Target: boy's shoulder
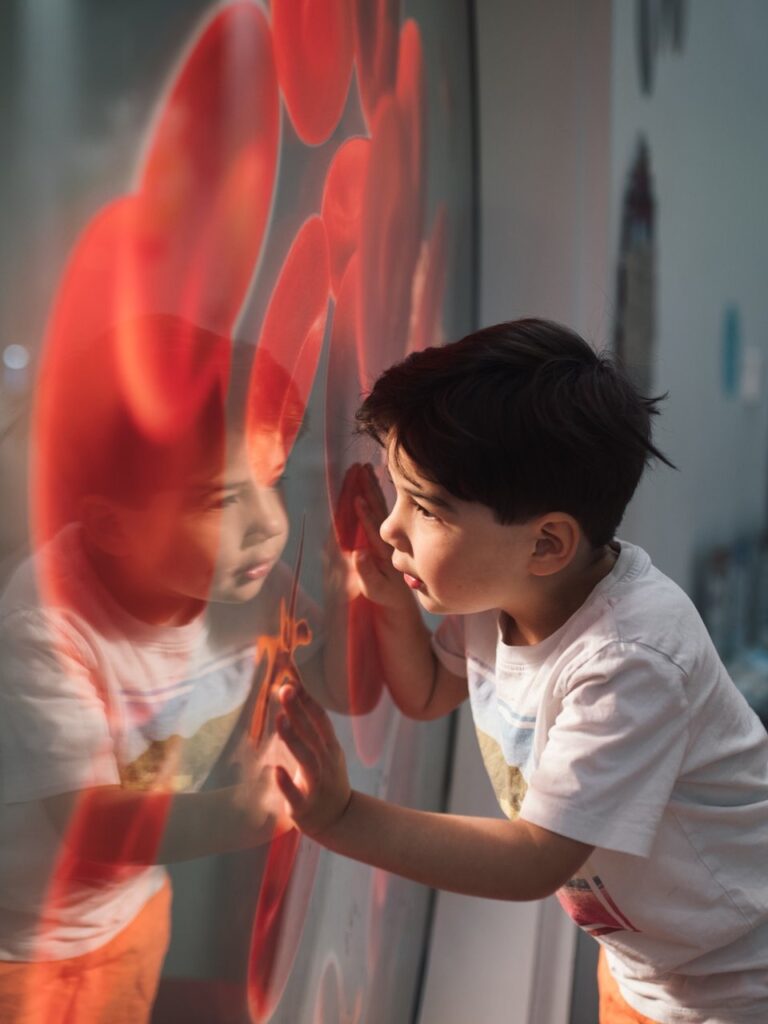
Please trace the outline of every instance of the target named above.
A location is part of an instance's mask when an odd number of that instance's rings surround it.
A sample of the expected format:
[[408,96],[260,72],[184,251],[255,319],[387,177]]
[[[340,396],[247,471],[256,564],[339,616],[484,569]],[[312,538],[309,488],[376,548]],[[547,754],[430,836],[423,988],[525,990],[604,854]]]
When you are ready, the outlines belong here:
[[596,607],[601,613],[596,625],[605,640],[654,652],[678,666],[687,675],[704,652],[714,650],[706,628],[692,600],[679,585],[658,569],[644,550],[621,540],[619,557],[612,573],[595,589]]
[[618,540],[619,554],[611,572],[600,581],[577,611],[553,634],[534,648],[506,647],[500,639],[498,610],[450,618],[439,629],[441,653],[478,660],[492,666],[514,661],[534,669],[556,666],[558,670],[590,662],[608,653],[613,658],[623,652],[646,653],[650,660],[662,659],[676,666],[685,674],[692,672],[704,652],[714,653],[714,648],[694,604],[681,587],[655,567],[647,553],[641,547]]

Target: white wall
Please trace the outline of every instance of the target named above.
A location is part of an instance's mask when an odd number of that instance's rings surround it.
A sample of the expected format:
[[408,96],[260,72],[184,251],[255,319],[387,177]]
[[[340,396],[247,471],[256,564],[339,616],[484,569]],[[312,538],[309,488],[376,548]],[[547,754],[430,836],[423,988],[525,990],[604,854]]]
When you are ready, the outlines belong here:
[[[768,4],[763,0],[688,0],[685,47],[680,55],[664,47],[656,59],[653,95],[641,95],[636,57],[636,2],[629,0],[476,0],[481,158],[481,323],[539,314],[567,322],[599,345],[611,343],[616,258],[625,181],[641,131],[649,142],[657,205],[657,358],[654,388],[671,393],[657,427],[656,440],[679,467],[679,474],[660,467],[647,475],[629,509],[620,534],[644,546],[662,569],[690,590],[696,553],[703,547],[764,527],[768,478],[768,414],[763,373],[759,374],[760,400],[750,403],[724,395],[721,383],[722,316],[726,303],[736,303],[741,310],[744,345],[759,348],[768,364],[768,200],[768,132],[764,129],[768,101]],[[540,905],[504,905],[441,894],[438,903],[421,1024],[461,1024],[468,1019],[490,1024],[563,1024],[567,1019],[574,932],[563,916],[554,917]],[[459,731],[451,809],[461,813],[496,813],[467,714]]]
[[[610,5],[604,0],[476,0],[480,134],[481,267],[480,320],[485,324],[528,314],[563,320],[600,342],[607,341],[610,309],[608,202],[610,180],[609,105]],[[561,1024],[568,1020],[575,930],[554,901],[535,904],[506,904],[439,894],[420,1024],[462,1024],[470,1020],[491,1024]],[[459,729],[450,809],[457,813],[499,815],[479,754],[470,717],[465,708]]]
[[757,346],[765,353],[768,345],[768,290],[766,286],[766,247],[768,243],[768,134],[764,127],[768,103],[768,5],[762,0],[696,0],[687,4],[687,29],[684,50],[680,55],[665,47],[657,58],[653,95],[642,96],[636,71],[635,4],[615,0],[613,26],[611,202],[612,246],[616,246],[625,178],[640,131],[648,138],[657,204],[657,369],[654,387],[670,393],[658,427],[658,439],[681,473],[659,470],[647,475],[628,513],[622,534],[646,548],[660,567],[688,589],[693,583],[693,561],[697,550],[761,528],[765,515],[768,415],[764,396],[758,404],[748,404],[723,394],[720,382],[722,316],[725,303],[736,302],[741,310],[745,344]]

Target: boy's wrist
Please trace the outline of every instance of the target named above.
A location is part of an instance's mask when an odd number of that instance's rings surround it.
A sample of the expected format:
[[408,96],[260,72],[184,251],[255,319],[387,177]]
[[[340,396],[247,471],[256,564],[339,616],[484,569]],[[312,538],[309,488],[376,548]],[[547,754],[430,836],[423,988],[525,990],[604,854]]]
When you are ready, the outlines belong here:
[[343,844],[343,837],[348,826],[348,822],[354,813],[353,808],[357,795],[355,790],[350,788],[348,795],[340,813],[329,823],[320,830],[310,837],[326,848],[333,850],[339,850],[339,844]]

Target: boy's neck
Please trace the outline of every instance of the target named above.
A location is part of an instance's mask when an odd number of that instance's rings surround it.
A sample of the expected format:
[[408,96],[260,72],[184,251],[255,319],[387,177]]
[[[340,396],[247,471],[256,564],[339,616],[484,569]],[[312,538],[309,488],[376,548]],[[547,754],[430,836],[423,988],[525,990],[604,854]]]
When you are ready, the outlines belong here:
[[104,588],[115,602],[134,619],[151,626],[185,626],[202,613],[205,607],[204,601],[172,594],[152,593],[134,581],[123,569],[120,560],[108,555],[95,545],[88,543],[87,536],[84,543],[90,566]]
[[618,549],[609,544],[599,549],[592,550],[555,577],[539,577],[526,602],[526,608],[518,610],[503,609],[500,621],[504,643],[515,646],[532,646],[542,642],[555,632],[582,606],[599,582],[610,573],[618,557]]

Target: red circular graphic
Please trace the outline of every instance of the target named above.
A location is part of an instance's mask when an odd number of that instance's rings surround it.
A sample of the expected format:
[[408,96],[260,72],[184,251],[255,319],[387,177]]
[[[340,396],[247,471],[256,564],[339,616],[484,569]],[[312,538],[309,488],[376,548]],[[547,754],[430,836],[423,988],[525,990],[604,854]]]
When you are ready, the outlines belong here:
[[443,344],[442,313],[448,260],[447,225],[447,215],[445,204],[440,204],[436,213],[431,235],[422,243],[420,255],[414,273],[408,352],[417,351],[425,347]]
[[363,380],[369,384],[385,368],[405,355],[411,315],[413,276],[421,244],[425,199],[423,76],[421,45],[418,26],[410,20],[403,28],[400,66],[398,70],[396,95],[385,95],[378,104],[373,124],[371,149],[364,193],[360,238],[360,267],[358,287],[358,324]]
[[251,372],[246,427],[250,458],[256,477],[264,483],[273,483],[274,447],[275,436],[280,439],[284,460],[290,452],[299,429],[316,373],[326,326],[330,280],[326,234],[322,219],[316,215],[307,220],[299,230],[284,263],[269,303]]
[[368,124],[372,124],[380,98],[394,89],[397,67],[401,0],[356,0],[355,13],[355,55],[362,108]]
[[280,84],[293,125],[300,140],[309,145],[320,144],[327,139],[339,121],[349,89],[353,58],[352,8],[350,0],[272,0],[272,20],[276,62]]
[[207,327],[223,331],[230,330],[242,304],[257,261],[272,205],[279,136],[279,102],[270,28],[263,11],[254,2],[229,3],[210,20],[194,42],[159,111],[147,148],[138,186],[154,233],[164,239],[162,274],[153,274],[148,284],[152,311],[168,311],[164,303],[173,301],[175,311]]
[[364,189],[370,149],[370,140],[365,138],[352,138],[339,147],[329,168],[324,189],[322,204],[322,214],[328,236],[331,271],[331,285],[334,298],[338,296],[344,273],[359,244],[360,224]]

